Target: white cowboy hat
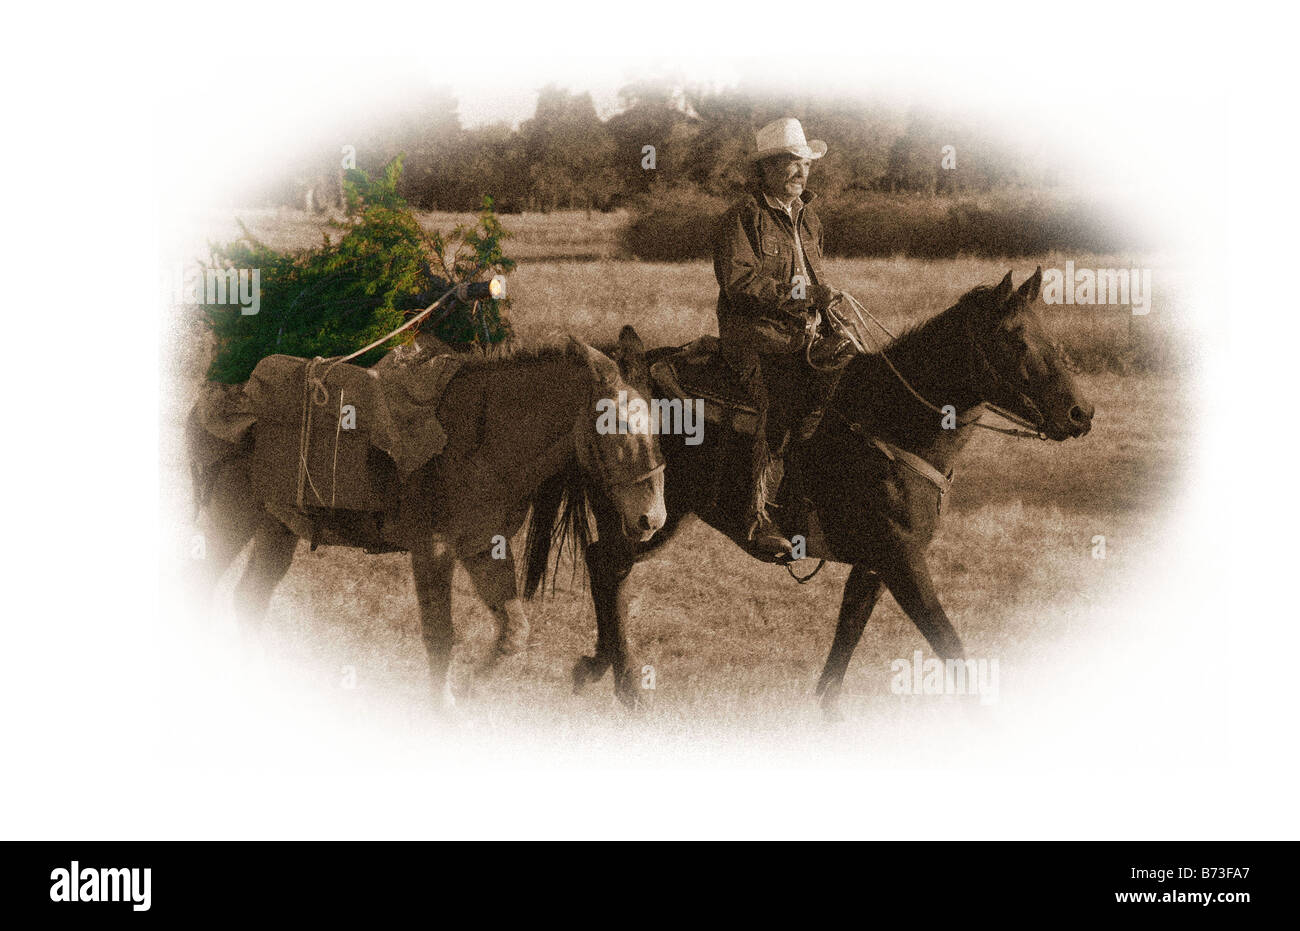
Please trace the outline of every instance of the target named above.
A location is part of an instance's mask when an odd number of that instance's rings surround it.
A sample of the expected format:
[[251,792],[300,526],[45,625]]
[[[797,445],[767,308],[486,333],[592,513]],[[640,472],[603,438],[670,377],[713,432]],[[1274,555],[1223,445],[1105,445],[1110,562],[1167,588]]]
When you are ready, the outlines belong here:
[[756,150],[751,156],[752,162],[774,155],[788,153],[802,158],[819,159],[827,153],[827,144],[821,140],[807,141],[799,119],[783,118],[772,121],[759,130],[756,135]]

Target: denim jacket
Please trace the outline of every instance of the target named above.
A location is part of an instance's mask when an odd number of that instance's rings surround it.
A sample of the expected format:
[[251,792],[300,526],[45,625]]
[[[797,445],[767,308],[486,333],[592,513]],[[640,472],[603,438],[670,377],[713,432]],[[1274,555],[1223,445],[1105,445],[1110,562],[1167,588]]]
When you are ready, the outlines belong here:
[[[794,224],[783,210],[771,206],[758,188],[751,190],[721,218],[714,232],[714,269],[720,290],[717,305],[719,332],[724,348],[749,346],[762,353],[788,354],[801,350],[803,343],[803,329],[810,312],[809,300],[792,298],[797,262]],[[822,226],[811,203],[816,195],[807,190],[801,195],[802,207],[798,216],[799,236],[807,262],[809,284],[825,282],[822,273]]]

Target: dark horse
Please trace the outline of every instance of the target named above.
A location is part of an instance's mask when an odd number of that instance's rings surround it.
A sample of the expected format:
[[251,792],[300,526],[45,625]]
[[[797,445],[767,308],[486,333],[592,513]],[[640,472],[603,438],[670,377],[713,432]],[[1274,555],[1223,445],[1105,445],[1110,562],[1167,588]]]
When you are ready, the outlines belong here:
[[[809,533],[808,554],[851,565],[833,643],[817,688],[825,711],[833,716],[848,664],[877,600],[886,586],[941,659],[964,659],[964,646],[936,595],[926,557],[955,462],[989,406],[1000,407],[1033,428],[1029,434],[1060,442],[1089,432],[1094,407],[1083,399],[1033,306],[1040,295],[1041,268],[1014,292],[1010,272],[998,285],[975,287],[947,310],[899,336],[881,352],[857,356],[847,366],[815,434],[789,454],[799,456],[805,492],[821,531],[815,546]],[[618,515],[597,492],[590,495],[599,538],[584,544],[597,622],[595,655],[580,658],[573,671],[575,691],[614,668],[616,693],[627,704],[637,703],[639,678],[626,635],[627,579],[634,564],[659,550],[679,530],[685,517],[695,514],[745,548],[737,517],[744,500],[733,487],[746,472],[744,447],[729,430],[711,424],[716,440],[688,446],[680,435],[659,437],[667,463],[665,495],[669,519],[649,543],[628,543],[619,531]],[[649,387],[648,365],[677,350],[670,347],[647,354],[623,351],[618,359],[630,383]],[[534,498],[534,519],[549,529],[560,502],[554,488]],[[534,589],[546,573],[547,549],[535,546],[530,549],[528,586]]]

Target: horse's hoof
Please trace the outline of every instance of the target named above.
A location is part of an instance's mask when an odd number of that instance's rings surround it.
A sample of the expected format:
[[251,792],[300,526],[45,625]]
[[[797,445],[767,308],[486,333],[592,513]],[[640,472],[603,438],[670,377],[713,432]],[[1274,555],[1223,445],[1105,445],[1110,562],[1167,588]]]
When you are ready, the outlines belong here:
[[572,671],[573,690],[574,694],[580,694],[586,686],[600,677],[595,673],[596,661],[593,657],[581,656],[575,664]]
[[644,710],[648,703],[645,694],[640,686],[640,675],[632,671],[626,671],[616,676],[615,685],[615,694],[623,705],[631,711],[638,712]]
[[841,723],[846,719],[837,701],[824,701],[822,704],[823,719],[829,724],[834,724]]
[[827,682],[818,682],[817,693],[821,698],[820,704],[824,720],[829,723],[839,723],[845,719],[839,703],[840,695],[840,685]]
[[497,659],[504,659],[518,654],[525,651],[529,644],[529,625],[515,625],[505,624],[496,642],[494,651]]
[[515,649],[504,649],[501,644],[498,644],[490,650],[479,666],[478,673],[482,675],[491,675],[510,659],[522,655],[522,651]]

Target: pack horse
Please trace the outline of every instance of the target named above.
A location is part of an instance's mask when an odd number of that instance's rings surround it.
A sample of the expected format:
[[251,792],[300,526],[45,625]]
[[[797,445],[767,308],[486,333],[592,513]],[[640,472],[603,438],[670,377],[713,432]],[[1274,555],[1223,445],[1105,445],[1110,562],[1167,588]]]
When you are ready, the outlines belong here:
[[[531,499],[558,475],[584,497],[599,503],[617,534],[629,544],[647,542],[665,522],[664,467],[657,437],[649,433],[598,430],[602,400],[619,398],[644,400],[638,388],[624,379],[614,359],[573,339],[567,345],[495,359],[456,357],[449,372],[445,357],[389,367],[322,366],[286,357],[264,359],[249,384],[212,392],[228,406],[224,418],[201,402],[192,412],[187,430],[199,504],[206,514],[208,544],[199,593],[205,597],[248,542],[254,543],[250,560],[236,587],[236,611],[243,629],[258,630],[274,590],[291,566],[300,539],[379,552],[409,551],[435,696],[444,707],[454,704],[448,674],[454,637],[450,585],[458,559],[501,627],[493,657],[509,655],[526,645],[528,627],[507,542],[523,526]],[[362,439],[339,427],[340,416],[373,425]],[[640,342],[629,328],[617,353],[639,351]],[[309,422],[312,408],[319,408],[315,427]]]

